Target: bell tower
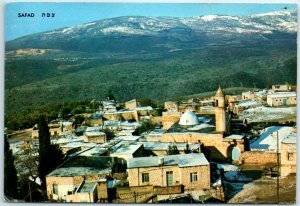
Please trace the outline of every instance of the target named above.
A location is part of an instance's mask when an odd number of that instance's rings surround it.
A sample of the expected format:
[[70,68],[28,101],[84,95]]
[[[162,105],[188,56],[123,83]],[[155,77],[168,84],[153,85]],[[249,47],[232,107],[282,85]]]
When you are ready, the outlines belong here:
[[215,117],[216,131],[219,132],[226,132],[226,121],[225,104],[225,97],[223,92],[220,86],[219,87],[216,93],[215,98]]

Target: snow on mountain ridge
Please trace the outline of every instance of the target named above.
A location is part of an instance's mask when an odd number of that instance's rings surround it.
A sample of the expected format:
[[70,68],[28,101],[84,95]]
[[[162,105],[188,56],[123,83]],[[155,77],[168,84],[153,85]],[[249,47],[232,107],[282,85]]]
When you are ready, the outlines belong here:
[[215,31],[219,33],[221,31],[233,33],[271,33],[275,30],[285,32],[297,32],[297,25],[295,11],[288,10],[286,11],[279,11],[253,15],[242,17],[223,15],[210,15],[191,17],[186,17],[182,18],[176,17],[155,17],[133,16],[118,17],[91,22],[75,26],[68,27],[57,30],[46,32],[47,37],[42,38],[48,38],[52,35],[62,34],[63,35],[76,35],[77,30],[79,35],[84,34],[82,33],[96,35],[103,34],[107,35],[111,33],[119,33],[131,35],[132,34],[139,35],[154,34],[171,29],[183,29],[182,32],[186,29],[195,31],[196,32],[213,32]]

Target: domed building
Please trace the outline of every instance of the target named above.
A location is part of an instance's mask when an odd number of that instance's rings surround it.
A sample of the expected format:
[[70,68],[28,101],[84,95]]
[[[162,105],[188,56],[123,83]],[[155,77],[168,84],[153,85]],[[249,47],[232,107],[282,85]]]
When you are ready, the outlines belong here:
[[179,123],[179,125],[184,126],[194,126],[199,124],[199,120],[195,113],[190,110],[186,110],[184,114],[181,117]]
[[230,115],[226,111],[225,95],[220,86],[214,97],[214,114],[208,114],[197,116],[192,110],[186,110],[182,115],[179,111],[173,116],[166,116],[167,128],[163,134],[154,141],[173,143],[171,142],[200,143],[203,147],[203,152],[210,161],[220,161],[224,162],[228,161],[241,162],[242,158],[242,154],[245,150],[245,146],[247,141],[244,135],[230,133]]
[[181,116],[178,122],[174,123],[167,131],[168,132],[187,132],[191,131],[198,132],[207,132],[212,133],[210,132],[215,132],[215,127],[214,118],[211,117],[213,116],[204,115],[206,116],[197,116],[194,112],[190,110],[186,110]]

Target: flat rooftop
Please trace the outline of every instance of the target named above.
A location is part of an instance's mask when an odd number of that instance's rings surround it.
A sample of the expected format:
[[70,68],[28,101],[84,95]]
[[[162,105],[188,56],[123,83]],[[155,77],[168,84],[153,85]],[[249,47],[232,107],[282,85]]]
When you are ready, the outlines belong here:
[[296,144],[297,142],[297,138],[296,134],[292,133],[294,134],[291,134],[285,138],[283,139],[282,143],[291,144]]
[[163,159],[163,165],[165,166],[178,165],[178,167],[188,167],[205,165],[209,165],[209,163],[203,153],[193,153],[189,154],[171,155],[160,157],[162,156],[144,157],[132,158],[127,160],[127,169],[134,168],[157,167],[160,166],[160,159],[164,158]]
[[106,149],[100,146],[95,146],[97,147],[94,147],[90,149],[88,149],[83,152],[78,155],[80,156],[88,156],[86,157],[93,156],[102,156],[106,153]]
[[77,176],[88,175],[107,174],[111,172],[112,161],[112,157],[92,157],[80,156],[76,156],[65,162],[60,166],[56,169],[47,175],[48,176],[70,177]]
[[267,96],[267,97],[276,98],[292,97],[296,97],[296,92],[283,92],[281,93],[276,93],[268,95]]
[[[186,145],[187,143],[173,143],[163,142],[138,142],[142,144],[143,144],[145,150],[161,151],[162,150],[164,151],[169,149],[169,145],[170,146],[176,145],[176,146],[178,150],[182,150],[186,149]],[[192,150],[196,150],[198,149],[200,145],[195,143],[189,143],[189,148]]]
[[67,137],[61,138],[57,140],[55,139],[51,140],[52,143],[59,144],[64,144],[74,142],[80,142],[84,141],[84,136],[69,136]]
[[96,143],[88,142],[71,142],[64,145],[59,146],[62,148],[69,148],[84,147],[94,147],[98,145]]
[[231,135],[230,135],[226,137],[223,138],[228,139],[234,139],[239,140],[243,139],[244,136],[243,135],[233,134]]
[[113,139],[115,139],[123,141],[136,141],[142,136],[118,136]]
[[83,193],[90,193],[94,191],[97,184],[97,182],[84,182],[84,183],[81,188],[76,192]]
[[128,144],[127,146],[127,143],[123,143],[123,145],[122,145],[116,150],[111,154],[114,155],[118,155],[129,154],[127,155],[131,154],[134,154],[137,150],[143,146],[142,144]]
[[[278,140],[280,144],[284,139],[290,135],[292,131],[292,127],[280,126],[272,126],[265,129],[264,130],[258,139],[254,142],[250,144],[250,147],[251,151],[277,151],[277,132],[278,134]],[[279,150],[280,152],[281,148],[279,145]]]

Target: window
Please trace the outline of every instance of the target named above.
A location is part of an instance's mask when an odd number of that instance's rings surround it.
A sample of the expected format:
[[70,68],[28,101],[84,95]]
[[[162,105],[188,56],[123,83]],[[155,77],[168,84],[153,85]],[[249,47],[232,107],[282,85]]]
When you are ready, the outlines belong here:
[[192,172],[194,173],[190,173],[190,182],[194,182],[198,181],[198,176],[197,172]]
[[291,161],[293,160],[293,153],[288,153],[288,160]]
[[57,184],[53,184],[53,194],[59,195],[58,194],[58,185]]
[[167,181],[166,179],[167,183],[166,181],[167,185],[168,186],[173,186],[173,172],[172,171],[168,171],[167,170],[166,175]]
[[149,173],[143,173],[142,176],[142,182],[145,183],[145,182],[149,182]]

